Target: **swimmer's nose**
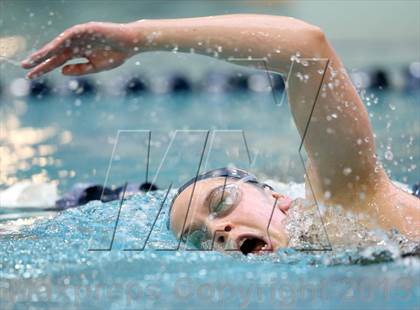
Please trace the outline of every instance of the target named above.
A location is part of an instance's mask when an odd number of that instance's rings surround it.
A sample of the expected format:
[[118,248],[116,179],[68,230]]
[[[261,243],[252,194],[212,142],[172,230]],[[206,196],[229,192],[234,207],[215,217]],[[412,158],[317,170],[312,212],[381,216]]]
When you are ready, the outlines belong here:
[[272,197],[276,199],[276,206],[286,215],[292,203],[292,201],[290,197],[281,194],[275,193],[272,195],[274,196]]
[[216,248],[227,250],[234,250],[235,248],[235,244],[234,240],[235,240],[233,228],[234,227],[230,224],[224,224],[220,225],[217,225],[212,233],[213,239],[214,237],[214,247]]

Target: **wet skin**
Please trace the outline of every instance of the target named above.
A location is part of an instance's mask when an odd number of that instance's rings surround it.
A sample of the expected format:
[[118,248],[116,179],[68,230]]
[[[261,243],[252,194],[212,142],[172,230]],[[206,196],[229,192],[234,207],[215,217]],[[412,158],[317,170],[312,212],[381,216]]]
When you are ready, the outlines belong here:
[[[175,199],[171,212],[171,227],[177,238],[187,241],[200,248],[205,248],[197,240],[197,236],[207,242],[207,248],[232,251],[241,249],[241,244],[243,252],[257,252],[270,251],[287,246],[288,238],[284,223],[291,201],[288,197],[279,194],[267,188],[262,188],[250,183],[244,183],[235,179],[221,177],[199,181],[196,185],[192,184],[187,188]],[[248,249],[244,249],[245,240],[254,240],[253,244],[248,244]]]

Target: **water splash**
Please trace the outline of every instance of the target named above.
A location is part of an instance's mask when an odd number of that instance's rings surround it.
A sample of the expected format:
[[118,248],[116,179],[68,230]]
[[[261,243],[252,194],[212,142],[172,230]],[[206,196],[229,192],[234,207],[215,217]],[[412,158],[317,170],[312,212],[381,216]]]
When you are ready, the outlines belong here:
[[[296,199],[289,210],[289,215],[286,221],[286,228],[289,234],[289,247],[310,250],[314,248],[328,248],[328,239],[336,253],[348,253],[350,250],[354,262],[361,261],[380,262],[384,260],[393,260],[405,255],[417,255],[420,248],[418,243],[410,240],[396,230],[385,231],[377,228],[372,225],[367,216],[350,212],[339,206],[321,207],[323,223],[322,223],[315,204],[311,203],[302,199]],[[319,228],[324,224],[328,237],[325,235],[324,230]]]
[[[338,273],[348,281],[358,281],[356,276],[363,276],[368,289],[376,289],[370,281],[378,281],[378,273],[382,281],[389,281],[391,289],[402,274],[411,282],[417,277],[420,266],[417,258],[407,258],[403,260],[389,246],[386,251],[378,244],[364,248],[345,248],[328,252],[308,252],[287,248],[265,255],[252,255],[244,256],[236,252],[228,255],[213,251],[201,251],[187,250],[183,247],[177,251],[156,251],[156,249],[175,249],[178,243],[165,226],[166,208],[158,219],[144,251],[124,251],[124,249],[140,248],[144,243],[166,191],[161,191],[140,195],[131,196],[123,204],[112,250],[100,252],[87,250],[91,248],[108,248],[120,202],[103,203],[95,201],[81,207],[67,210],[51,217],[38,219],[34,222],[9,222],[9,232],[0,236],[0,264],[2,283],[9,286],[11,296],[2,295],[6,300],[26,300],[20,287],[31,292],[32,300],[51,301],[64,306],[62,292],[66,292],[65,304],[76,304],[85,308],[104,308],[111,304],[113,308],[139,307],[151,309],[190,305],[198,305],[203,302],[200,287],[210,288],[209,293],[220,286],[227,285],[231,288],[228,296],[221,296],[224,291],[216,292],[207,298],[216,304],[221,301],[232,306],[253,301],[256,297],[245,300],[239,292],[245,289],[254,294],[255,286],[262,287],[264,302],[256,308],[265,308],[273,302],[279,303],[278,299],[271,300],[273,288],[284,289],[284,284],[298,286],[304,281],[331,296],[340,296],[341,290],[338,284],[325,287],[323,281],[336,283]],[[282,184],[295,196],[302,194],[303,184]],[[159,295],[152,298],[144,293],[142,299],[133,289],[151,288]],[[118,287],[118,295],[109,295],[109,290],[115,290],[109,285]],[[310,225],[309,232],[315,231],[316,219]],[[187,287],[193,294],[182,298]],[[319,237],[304,241],[323,241],[323,236]],[[373,265],[361,271],[357,265]],[[407,242],[402,236],[397,234],[401,244]],[[310,302],[300,298],[299,305]],[[381,304],[381,298],[374,300],[375,304]],[[308,224],[309,218],[305,218],[303,223]],[[388,269],[387,273],[380,272],[384,268]],[[360,241],[364,236],[356,236]],[[173,189],[169,198],[175,194]]]

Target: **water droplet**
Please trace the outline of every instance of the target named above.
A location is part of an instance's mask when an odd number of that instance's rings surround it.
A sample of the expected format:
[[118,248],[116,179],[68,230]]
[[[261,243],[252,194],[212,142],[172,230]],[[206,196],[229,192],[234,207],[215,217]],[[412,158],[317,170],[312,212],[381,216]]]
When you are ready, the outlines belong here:
[[77,106],[79,106],[83,103],[82,102],[80,99],[76,99],[74,103],[76,107]]
[[386,160],[391,161],[393,158],[393,152],[392,154],[391,150],[387,150],[384,155]]
[[351,174],[352,170],[350,167],[346,167],[348,168],[344,168],[343,171],[343,175],[347,176]]
[[69,80],[68,86],[70,90],[76,90],[78,88],[79,84],[77,80],[71,80],[70,82]]
[[329,127],[326,129],[326,132],[329,134],[334,134],[335,132],[335,130]]

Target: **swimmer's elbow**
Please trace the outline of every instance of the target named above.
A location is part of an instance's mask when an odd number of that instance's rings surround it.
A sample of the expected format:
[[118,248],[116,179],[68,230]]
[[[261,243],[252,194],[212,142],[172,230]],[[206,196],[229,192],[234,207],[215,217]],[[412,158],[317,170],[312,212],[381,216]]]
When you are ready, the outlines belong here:
[[309,56],[321,57],[325,56],[326,52],[326,48],[328,47],[327,40],[324,32],[320,27],[308,24],[304,31],[307,44],[306,45],[307,49],[308,47]]
[[308,30],[309,34],[312,38],[314,40],[319,44],[323,44],[326,40],[325,34],[323,30],[319,27],[314,25],[310,25],[310,27],[308,27]]
[[293,29],[293,34],[291,38],[295,47],[301,52],[302,56],[307,57],[323,57],[327,55],[328,51],[328,45],[326,36],[324,32],[320,27],[295,18],[289,17],[279,17],[279,31],[282,32],[284,31],[284,25],[286,25],[286,29],[288,28]]

